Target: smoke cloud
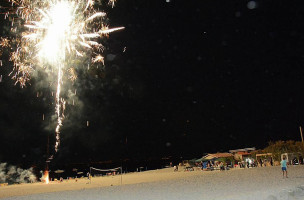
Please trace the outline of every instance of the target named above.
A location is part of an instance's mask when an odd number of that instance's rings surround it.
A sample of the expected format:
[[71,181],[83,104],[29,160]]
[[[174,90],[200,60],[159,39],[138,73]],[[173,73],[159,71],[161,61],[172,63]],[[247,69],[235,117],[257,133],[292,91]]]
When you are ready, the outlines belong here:
[[8,163],[0,163],[0,183],[16,184],[17,183],[32,183],[37,181],[37,177],[33,174],[32,168],[26,169],[17,168],[16,166],[12,166],[7,164]]

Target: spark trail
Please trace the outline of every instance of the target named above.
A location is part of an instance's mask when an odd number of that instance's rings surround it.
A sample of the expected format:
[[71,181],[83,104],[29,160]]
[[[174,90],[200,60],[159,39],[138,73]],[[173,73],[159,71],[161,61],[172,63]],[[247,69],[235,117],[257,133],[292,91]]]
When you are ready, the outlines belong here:
[[[83,62],[85,57],[91,56],[89,65],[104,64],[102,53],[104,48],[99,39],[109,34],[109,33],[123,29],[125,27],[112,28],[108,28],[108,25],[104,23],[106,13],[95,10],[95,0],[51,0],[47,1],[39,0],[10,0],[12,7],[5,15],[5,18],[13,14],[11,31],[14,37],[6,38],[1,38],[0,44],[1,48],[14,49],[10,54],[10,59],[13,63],[14,67],[10,75],[15,80],[15,84],[19,83],[21,87],[25,87],[31,78],[33,72],[41,69],[47,72],[56,71],[57,77],[52,80],[56,80],[55,112],[57,119],[57,125],[55,129],[56,140],[55,145],[55,150],[57,153],[60,143],[60,128],[63,124],[65,104],[65,100],[61,97],[62,85],[65,79],[63,78],[65,73],[70,74],[67,78],[74,82],[77,77],[73,66],[68,66],[71,61],[78,59]],[[116,0],[109,0],[108,5],[113,7]]]

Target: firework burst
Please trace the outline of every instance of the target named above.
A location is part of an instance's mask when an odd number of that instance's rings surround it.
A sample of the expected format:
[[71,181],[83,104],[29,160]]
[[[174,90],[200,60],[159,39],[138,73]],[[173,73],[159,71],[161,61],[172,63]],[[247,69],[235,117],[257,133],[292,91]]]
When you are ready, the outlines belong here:
[[[15,84],[19,83],[21,87],[25,87],[31,78],[34,71],[40,69],[48,71],[56,72],[56,90],[55,101],[56,105],[55,110],[57,118],[57,125],[55,129],[56,137],[55,150],[57,153],[60,142],[60,128],[64,119],[65,101],[61,96],[61,91],[65,73],[73,83],[77,77],[74,67],[69,66],[68,61],[82,58],[88,56],[92,57],[89,62],[89,64],[105,63],[101,54],[104,48],[99,39],[107,35],[112,32],[123,29],[123,27],[113,28],[108,28],[108,24],[104,24],[104,20],[106,13],[98,11],[94,8],[95,0],[51,0],[47,1],[39,0],[9,0],[13,9],[8,9],[5,18],[12,14],[14,16],[11,20],[11,31],[15,37],[11,38],[1,38],[0,45],[3,48],[15,49],[10,54],[10,59],[13,63],[14,67],[10,75],[15,80]],[[115,0],[110,0],[107,4],[114,6]]]

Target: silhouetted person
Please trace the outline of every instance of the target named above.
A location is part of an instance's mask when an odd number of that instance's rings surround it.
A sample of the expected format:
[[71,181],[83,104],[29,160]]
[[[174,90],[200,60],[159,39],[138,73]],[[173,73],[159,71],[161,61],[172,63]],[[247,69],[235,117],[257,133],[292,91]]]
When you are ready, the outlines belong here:
[[270,162],[271,166],[273,166],[273,162],[272,158],[270,158]]

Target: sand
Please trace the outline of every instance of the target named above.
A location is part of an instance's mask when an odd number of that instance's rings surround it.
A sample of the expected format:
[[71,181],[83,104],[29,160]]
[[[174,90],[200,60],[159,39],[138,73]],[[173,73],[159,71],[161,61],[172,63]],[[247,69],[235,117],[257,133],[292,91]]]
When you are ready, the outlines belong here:
[[279,200],[304,199],[304,166],[291,166],[288,168],[289,178],[282,178],[280,167],[272,167],[241,169],[234,169],[226,171],[200,171],[184,172],[181,168],[179,172],[173,172],[173,168],[126,174],[122,176],[116,176],[93,178],[90,185],[87,179],[65,181],[61,183],[53,182],[47,185],[42,183],[15,185],[0,187],[0,199],[23,200],[29,199],[34,200],[67,199],[79,200],[88,199],[116,199],[130,200],[143,199],[201,199],[228,200],[251,199]]

